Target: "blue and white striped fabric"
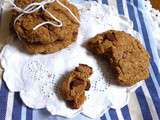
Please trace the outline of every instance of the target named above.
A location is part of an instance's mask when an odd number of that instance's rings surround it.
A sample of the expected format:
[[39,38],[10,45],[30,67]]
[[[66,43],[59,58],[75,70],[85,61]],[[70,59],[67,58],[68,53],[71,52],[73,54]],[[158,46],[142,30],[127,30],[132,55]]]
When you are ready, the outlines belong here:
[[[104,4],[113,5],[117,8],[117,12],[121,15],[125,15],[126,16],[132,20],[134,24],[134,30],[138,31],[141,35],[143,39],[143,41],[142,42],[148,51],[151,57],[150,68],[150,77],[145,81],[143,85],[136,90],[130,97],[129,104],[124,107],[120,109],[110,109],[101,117],[96,119],[99,120],[153,120],[159,120],[160,118],[160,74],[158,66],[160,66],[159,62],[158,51],[157,53],[156,43],[153,38],[152,31],[153,29],[148,18],[147,19],[147,14],[145,13],[144,0],[97,0]],[[30,109],[25,106],[24,105],[20,99],[18,93],[13,93],[9,92],[5,84],[3,82],[1,87],[0,94],[0,120],[66,120],[66,118],[64,118],[56,116],[52,116],[45,110],[34,110]],[[82,115],[78,115],[78,116],[71,120],[90,120],[90,119]]]

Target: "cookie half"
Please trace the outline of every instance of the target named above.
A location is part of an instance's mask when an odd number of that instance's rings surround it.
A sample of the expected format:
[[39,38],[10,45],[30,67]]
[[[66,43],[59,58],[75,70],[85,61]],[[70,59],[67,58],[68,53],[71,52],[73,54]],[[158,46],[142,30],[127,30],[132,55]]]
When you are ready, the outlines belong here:
[[125,85],[129,86],[133,85],[138,82],[142,80],[147,79],[149,76],[149,66],[150,58],[148,53],[139,41],[135,38],[129,34],[122,31],[117,31],[111,30],[97,35],[89,40],[88,45],[88,47],[94,54],[99,55],[105,57],[106,61],[107,61],[110,63],[110,67],[111,66],[117,81],[120,85]]

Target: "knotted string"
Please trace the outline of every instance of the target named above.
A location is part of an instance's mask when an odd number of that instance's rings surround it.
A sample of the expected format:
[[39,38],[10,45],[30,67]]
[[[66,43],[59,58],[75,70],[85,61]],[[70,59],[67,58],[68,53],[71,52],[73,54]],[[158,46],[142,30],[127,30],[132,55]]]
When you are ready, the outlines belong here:
[[14,9],[22,14],[19,15],[19,17],[18,15],[14,21],[14,28],[16,24],[16,23],[20,18],[21,17],[25,14],[30,14],[35,12],[39,10],[40,9],[41,9],[47,13],[54,21],[55,22],[51,21],[46,21],[39,24],[34,27],[33,30],[35,30],[44,25],[49,24],[55,27],[62,27],[63,25],[62,21],[57,18],[53,15],[46,9],[45,10],[45,5],[48,4],[56,2],[61,6],[67,10],[74,18],[78,23],[80,23],[79,19],[76,17],[70,9],[58,0],[45,0],[41,2],[35,2],[28,5],[23,9],[17,6],[16,5],[15,3],[10,0],[8,1],[13,5],[13,9]]

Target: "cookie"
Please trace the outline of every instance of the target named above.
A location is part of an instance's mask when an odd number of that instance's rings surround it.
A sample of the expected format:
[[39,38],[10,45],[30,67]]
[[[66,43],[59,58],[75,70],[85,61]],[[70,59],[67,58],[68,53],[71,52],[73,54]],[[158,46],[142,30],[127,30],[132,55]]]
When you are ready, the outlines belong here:
[[[55,48],[56,44],[61,42],[62,45],[58,48],[60,50],[68,46],[73,42],[76,40],[78,34],[79,24],[69,11],[60,5],[55,1],[56,2],[45,5],[45,9],[51,13],[55,17],[61,21],[62,21],[62,27],[56,27],[49,24],[44,25],[34,30],[32,29],[41,23],[48,21],[50,21],[54,22],[54,20],[53,19],[48,13],[41,9],[32,13],[28,14],[25,14],[18,19],[15,25],[14,30],[20,40],[27,44],[26,49],[32,53],[46,53],[46,51],[56,51],[57,47]],[[79,19],[79,13],[77,8],[66,0],[60,0],[63,4],[69,8],[75,16]],[[43,0],[15,0],[15,4],[20,7],[23,8],[30,4],[34,2],[38,2]],[[21,13],[16,12],[13,12],[12,22],[13,20],[14,22],[15,18]],[[42,45],[44,45],[45,46],[42,50]],[[48,45],[49,49],[43,49],[47,48]],[[55,23],[59,24],[56,21],[55,22]],[[63,43],[65,43],[64,47]]]
[[152,0],[150,1],[153,8],[159,10],[160,10],[160,1],[156,0]]
[[108,31],[101,34],[98,34],[94,37],[90,39],[87,45],[88,49],[94,53],[94,54],[104,56],[104,54],[110,53],[109,52],[112,45],[113,45],[112,40],[113,38],[114,40],[114,36],[112,35],[112,31]]
[[35,43],[24,42],[24,41],[22,42],[25,49],[28,53],[32,54],[36,54],[41,53],[41,54],[54,53],[63,49],[67,47],[73,43],[76,39],[77,37],[78,31],[74,33],[74,39],[68,40],[64,41],[66,40],[58,40],[54,42],[49,44]]
[[66,102],[69,107],[73,109],[77,109],[80,108],[80,107],[84,102],[86,98],[85,95],[85,90],[89,90],[90,86],[90,82],[88,78],[91,76],[92,72],[92,68],[87,65],[83,64],[80,64],[79,67],[77,67],[70,73],[69,74],[65,79],[60,86],[60,94],[62,97]]
[[129,86],[133,85],[138,82],[142,80],[147,79],[149,76],[149,64],[150,58],[148,53],[144,48],[140,42],[135,38],[129,34],[121,31],[117,31],[111,30],[98,35],[91,39],[88,43],[88,47],[94,54],[99,55],[105,57],[106,61],[109,62],[114,72],[115,77],[117,81],[120,85],[125,85]]

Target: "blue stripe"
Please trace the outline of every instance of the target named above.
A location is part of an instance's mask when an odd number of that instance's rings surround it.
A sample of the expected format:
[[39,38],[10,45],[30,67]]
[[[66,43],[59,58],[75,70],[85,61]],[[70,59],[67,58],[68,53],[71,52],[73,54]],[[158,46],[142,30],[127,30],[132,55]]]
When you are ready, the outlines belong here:
[[103,120],[107,120],[105,114],[103,114],[103,116],[99,119]]
[[27,107],[26,120],[32,120],[33,109]]
[[12,116],[12,120],[21,120],[21,116],[22,106],[22,102],[18,93],[15,93],[14,98],[13,111]]
[[118,13],[121,15],[124,15],[123,4],[122,0],[117,0]]
[[151,61],[151,64],[155,74],[157,80],[160,86],[160,74],[157,66],[154,61]]
[[5,120],[6,112],[7,106],[8,94],[8,90],[4,82],[2,80],[2,84],[0,92],[0,120]]
[[160,85],[160,76],[159,71],[156,64],[154,63],[153,58],[154,57],[151,49],[149,38],[147,32],[146,26],[145,25],[143,16],[141,12],[139,10],[138,13],[141,25],[142,31],[142,33],[144,37],[144,41],[146,45],[146,47],[151,57],[151,65],[155,74],[157,80],[159,85]]
[[104,4],[107,4],[108,6],[108,0],[102,0],[103,5]]
[[146,100],[145,96],[141,87],[139,87],[135,92],[137,96],[137,97],[140,107],[143,117],[144,120],[152,120],[152,117],[150,112],[149,107]]
[[121,109],[122,114],[124,118],[124,120],[131,120],[128,106],[127,105],[122,108]]
[[146,45],[146,47],[151,57],[152,60],[153,58],[153,56],[150,44],[148,35],[147,30],[145,25],[143,16],[141,12],[139,11],[138,10],[138,14],[141,26],[142,30],[142,33],[144,37],[144,41]]
[[150,76],[147,81],[146,79],[146,84],[148,88],[150,88],[152,89],[148,89],[152,99],[154,105],[156,109],[156,111],[158,115],[159,119],[160,117],[160,100],[158,96],[158,94],[155,87],[154,86],[153,81],[152,83],[152,79]]
[[118,120],[118,117],[116,113],[115,109],[112,109],[112,107],[109,111],[109,113],[111,120]]
[[128,3],[127,2],[128,11],[130,19],[132,20],[134,24],[133,29],[137,31],[138,31],[138,26],[135,16],[135,14],[133,6]]
[[138,0],[133,0],[134,5],[137,7],[138,7]]

